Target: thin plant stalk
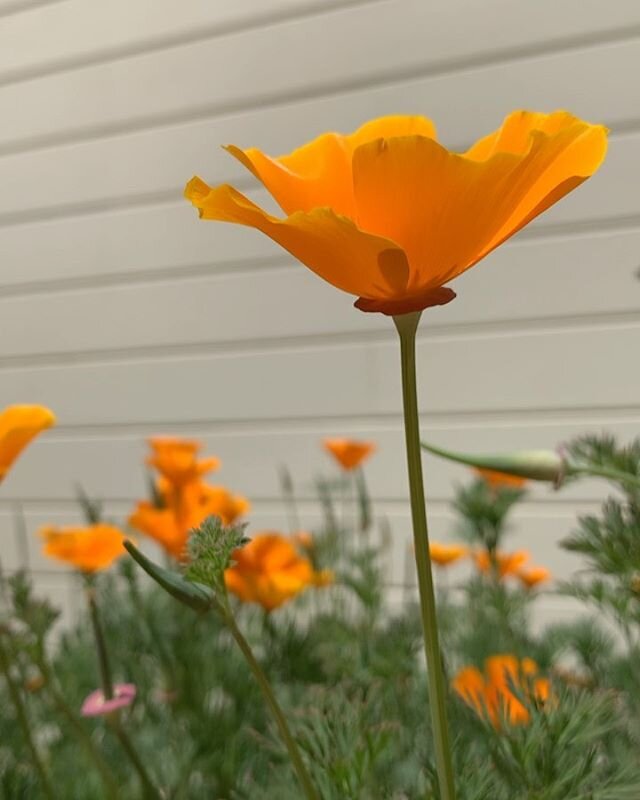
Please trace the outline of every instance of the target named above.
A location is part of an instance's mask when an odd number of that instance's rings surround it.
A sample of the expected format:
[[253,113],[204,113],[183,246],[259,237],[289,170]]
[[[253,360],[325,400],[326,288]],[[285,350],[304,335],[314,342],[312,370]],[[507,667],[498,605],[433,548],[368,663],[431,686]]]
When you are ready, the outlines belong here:
[[237,625],[231,611],[225,611],[225,620],[233,637],[243,654],[252,672],[258,683],[276,723],[305,796],[309,800],[321,800],[315,788],[290,729],[285,716],[279,704],[268,679],[254,655],[252,649]]
[[56,795],[51,778],[33,737],[25,705],[19,688],[16,684],[11,674],[9,658],[3,640],[3,635],[0,631],[0,670],[3,674],[7,683],[10,696],[15,708],[17,719],[41,782],[44,794],[48,800],[56,800]]
[[91,760],[102,779],[107,797],[111,800],[117,800],[119,793],[117,784],[107,763],[95,746],[90,735],[76,714],[67,703],[63,695],[55,685],[53,676],[42,652],[38,658],[38,666],[46,683],[46,687],[52,702],[59,714],[66,719],[88,756]]
[[[110,700],[114,697],[112,676],[106,643],[95,593],[95,588],[88,581],[86,595],[96,644],[102,689],[105,700]],[[145,766],[136,749],[121,723],[117,712],[106,717],[110,726],[130,760],[140,779],[146,798],[161,798],[160,794],[154,785]]]
[[415,347],[416,332],[421,312],[415,312],[393,317],[400,337],[404,420],[414,542],[428,678],[430,706],[438,781],[442,800],[455,800],[455,788],[446,710],[447,686],[444,678],[438,632],[434,586],[429,549],[429,543],[422,468],[416,378]]

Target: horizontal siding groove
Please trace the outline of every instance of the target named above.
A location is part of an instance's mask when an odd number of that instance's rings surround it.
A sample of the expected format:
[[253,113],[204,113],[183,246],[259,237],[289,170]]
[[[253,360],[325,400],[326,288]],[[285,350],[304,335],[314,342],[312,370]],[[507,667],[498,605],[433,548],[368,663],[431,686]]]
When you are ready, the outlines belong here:
[[276,255],[247,259],[180,265],[173,267],[138,271],[133,269],[121,273],[92,275],[31,282],[22,284],[17,283],[0,287],[0,299],[44,294],[59,293],[126,286],[141,286],[150,284],[182,282],[216,276],[228,275],[277,273],[286,270],[300,268],[300,264],[294,261],[283,263],[285,256]]
[[[576,513],[586,513],[600,506],[599,500],[569,500],[561,503],[562,493],[553,494],[554,500],[529,496],[516,507],[516,517],[531,517],[543,519],[548,517],[572,519]],[[20,502],[25,514],[67,513],[72,510],[79,509],[77,500],[37,498],[33,497]],[[395,515],[410,515],[410,507],[405,499],[375,497],[374,504],[378,518],[384,514]],[[285,514],[281,497],[273,496],[259,498],[254,496],[251,499],[255,513],[268,512],[278,512]],[[429,502],[429,510],[433,515],[451,517],[455,517],[457,513],[448,499],[434,499]],[[302,515],[322,514],[316,496],[296,497],[298,509]],[[105,510],[109,515],[124,515],[131,511],[131,498],[111,499],[105,500],[109,505]],[[0,505],[0,514],[13,518],[13,510],[9,502],[3,501]]]
[[227,115],[251,111],[271,109],[313,99],[324,99],[370,88],[392,87],[403,82],[433,77],[441,77],[488,67],[528,61],[534,62],[549,56],[566,52],[585,51],[612,44],[633,42],[640,37],[640,24],[596,33],[562,37],[535,42],[513,48],[502,48],[493,52],[470,55],[464,58],[444,59],[428,64],[399,69],[374,70],[365,77],[335,80],[302,89],[268,92],[263,89],[260,93],[235,102],[211,103],[195,106],[191,109],[144,115],[113,123],[87,126],[51,134],[26,137],[6,142],[0,146],[0,156],[21,154],[38,150],[179,125],[210,120]]
[[36,9],[40,7],[56,4],[63,2],[65,0],[5,0],[5,2],[0,5],[0,18]]
[[[563,498],[561,491],[553,494],[554,500],[537,500],[530,498],[527,502],[527,512],[523,507],[519,509],[519,514],[544,519],[550,516],[555,518],[559,515],[569,520],[579,513],[589,513],[601,506],[599,501],[576,500],[575,498]],[[17,498],[12,501],[21,503],[25,514],[35,513],[39,515],[67,513],[81,510],[78,501],[73,499],[63,500],[44,497],[23,499]],[[375,496],[374,507],[378,521],[386,515],[400,515],[406,512],[408,517],[410,510],[408,498]],[[105,515],[122,518],[130,513],[134,498],[102,497],[98,498],[105,504]],[[255,513],[280,511],[286,516],[281,496],[261,497],[252,496],[250,499]],[[308,491],[295,495],[298,509],[302,516],[322,513],[318,496]],[[441,516],[455,515],[450,497],[431,496],[428,500],[430,514]],[[0,513],[11,514],[10,504],[0,504]],[[331,473],[330,468],[321,473],[326,477]]]
[[[268,9],[261,13],[257,11],[251,19],[241,19],[224,23],[216,23],[189,31],[184,31],[179,34],[158,36],[152,40],[124,47],[105,48],[88,55],[56,59],[39,63],[33,67],[10,70],[0,73],[0,87],[89,67],[126,59],[209,40],[213,41],[226,35],[241,33],[268,27],[282,23],[326,14],[334,11],[371,5],[385,0],[312,0],[296,9],[282,10]],[[62,0],[16,0],[15,4],[18,11],[23,6],[27,8],[54,3]],[[7,13],[0,7],[0,16]]]
[[[53,441],[66,441],[111,439],[117,437],[128,439],[152,435],[160,430],[171,431],[178,435],[191,436],[257,434],[297,433],[319,435],[332,426],[351,430],[354,436],[360,430],[375,431],[401,430],[402,414],[400,409],[396,412],[385,414],[364,412],[358,415],[304,416],[273,418],[233,419],[167,420],[151,423],[132,422],[128,423],[75,424],[61,423],[46,433],[47,438]],[[582,426],[596,425],[605,427],[614,422],[627,422],[640,425],[640,406],[621,406],[612,407],[576,407],[562,408],[498,409],[471,411],[430,412],[421,414],[425,430],[482,428],[486,427],[519,428],[525,423],[532,427],[570,422]]]
[[[172,345],[165,344],[83,351],[42,353],[0,357],[0,369],[47,368],[65,366],[91,366],[102,363],[134,363],[140,360],[157,361],[213,355],[223,357],[239,355],[262,355],[285,351],[299,352],[304,350],[333,349],[356,344],[378,344],[395,340],[395,332],[389,325],[389,330],[360,331],[302,334],[293,336],[250,338],[231,341],[196,342]],[[631,312],[627,311],[529,319],[517,319],[445,325],[430,328],[426,325],[417,337],[419,341],[457,341],[470,339],[512,337],[520,335],[545,335],[568,332],[640,327],[640,309]]]
[[[179,264],[169,267],[141,270],[129,269],[122,272],[66,277],[0,285],[0,298],[18,298],[43,294],[60,293],[106,288],[149,285],[179,281],[199,280],[208,277],[229,275],[277,273],[285,270],[302,268],[292,257],[288,264],[285,260],[290,256],[277,254],[272,256],[256,256],[245,259],[210,261],[188,264]],[[630,217],[592,220],[587,223],[580,222],[545,224],[538,224],[520,231],[517,237],[505,243],[502,248],[518,247],[518,243],[529,240],[558,242],[582,238],[587,230],[590,236],[640,231],[640,214]]]

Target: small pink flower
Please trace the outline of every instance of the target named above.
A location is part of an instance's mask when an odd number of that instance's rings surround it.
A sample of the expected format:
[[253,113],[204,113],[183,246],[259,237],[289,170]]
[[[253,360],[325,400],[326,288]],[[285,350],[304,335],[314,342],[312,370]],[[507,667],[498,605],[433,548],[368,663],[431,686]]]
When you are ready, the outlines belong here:
[[91,693],[85,700],[81,709],[81,714],[86,717],[91,717],[105,715],[122,708],[131,705],[136,696],[136,687],[132,684],[116,684],[114,687],[114,695],[110,700],[105,700],[103,691],[99,689]]

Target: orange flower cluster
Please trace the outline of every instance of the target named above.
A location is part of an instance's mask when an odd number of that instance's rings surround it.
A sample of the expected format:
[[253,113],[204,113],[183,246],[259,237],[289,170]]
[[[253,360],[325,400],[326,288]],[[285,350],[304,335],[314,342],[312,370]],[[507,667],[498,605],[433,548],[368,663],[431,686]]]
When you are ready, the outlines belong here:
[[376,447],[375,443],[366,441],[360,441],[343,438],[326,438],[323,443],[325,448],[345,471],[352,471],[358,468],[375,451]]
[[82,572],[89,574],[108,568],[112,563],[126,552],[123,544],[125,536],[117,527],[109,524],[99,523],[84,527],[76,527],[72,526],[60,528],[53,526],[45,526],[39,532],[44,541],[43,551],[45,555],[67,563]]
[[55,416],[48,408],[37,405],[13,405],[5,408],[0,414],[0,481],[3,480],[16,459],[33,438],[41,432],[55,424]]
[[545,704],[551,696],[550,680],[538,676],[538,666],[532,659],[526,658],[520,661],[514,655],[494,655],[485,661],[484,675],[476,666],[468,666],[459,671],[452,682],[453,689],[478,715],[489,720],[499,730],[504,720],[513,725],[525,724],[530,721],[530,710],[515,693],[526,699],[531,704]]
[[526,588],[531,589],[540,584],[548,581],[552,578],[550,571],[543,567],[526,567],[522,566],[529,560],[529,554],[525,551],[516,551],[512,553],[497,552],[493,559],[486,549],[473,554],[474,560],[479,571],[487,574],[494,570],[500,579],[511,576],[519,579]]
[[225,571],[225,582],[228,590],[245,602],[257,603],[269,612],[282,605],[309,587],[319,587],[326,586],[333,582],[333,574],[328,570],[316,571],[311,562],[297,551],[292,541],[275,532],[264,532],[254,536],[251,542],[233,552],[234,565]]
[[160,502],[140,501],[129,519],[129,525],[158,542],[173,558],[180,560],[184,559],[189,532],[200,525],[208,516],[218,516],[224,524],[231,524],[247,513],[250,507],[248,499],[234,494],[224,487],[207,485],[202,479],[204,475],[221,466],[217,458],[198,459],[201,444],[187,439],[168,438],[154,438],[149,441],[152,452],[146,463],[160,473],[155,485]]
[[211,187],[196,176],[186,185],[185,196],[198,210],[201,218],[235,223],[259,229],[333,286],[358,297],[357,308],[396,315],[450,302],[456,294],[445,285],[464,272],[593,174],[605,158],[608,131],[603,126],[588,124],[567,112],[541,113],[516,110],[505,119],[501,127],[458,154],[437,143],[434,123],[422,116],[390,116],[372,120],[351,134],[326,133],[289,154],[273,158],[254,148],[244,149],[231,145],[226,149],[263,184],[285,213],[283,219],[269,214],[230,185]]

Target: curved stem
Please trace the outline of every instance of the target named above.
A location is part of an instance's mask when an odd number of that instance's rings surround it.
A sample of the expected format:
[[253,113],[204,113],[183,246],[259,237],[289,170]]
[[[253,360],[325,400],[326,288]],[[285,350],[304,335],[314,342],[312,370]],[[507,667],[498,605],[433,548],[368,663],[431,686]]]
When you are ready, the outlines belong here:
[[117,800],[119,793],[118,787],[108,765],[96,748],[88,732],[72,709],[70,708],[62,694],[53,683],[53,677],[48,667],[41,662],[40,667],[43,676],[47,682],[47,688],[56,709],[67,721],[99,773],[104,784],[106,795],[110,800]]
[[6,680],[11,698],[15,708],[17,718],[35,767],[39,775],[44,794],[48,800],[55,800],[56,794],[50,776],[33,738],[25,706],[19,688],[16,684],[11,673],[8,655],[4,645],[2,633],[0,631],[0,669]]
[[151,799],[159,798],[162,796],[154,785],[144,764],[131,740],[123,727],[116,713],[109,720],[109,725],[114,732],[137,773],[143,786],[144,796]]
[[111,700],[113,697],[113,682],[104,633],[103,631],[94,587],[88,584],[86,591],[87,600],[96,646],[101,682],[105,700]]
[[640,489],[640,477],[632,475],[628,473],[613,469],[602,467],[588,465],[572,468],[571,473],[604,478],[619,483],[628,484],[636,488]]
[[[103,693],[105,700],[113,699],[113,683],[106,642],[102,625],[94,588],[88,580],[86,595],[95,638]],[[119,740],[131,763],[138,775],[143,786],[145,796],[151,798],[161,798],[160,794],[155,787],[143,762],[121,723],[118,712],[115,712],[107,717],[107,721]]]
[[301,756],[298,747],[290,730],[284,714],[277,700],[267,677],[255,657],[249,644],[239,629],[231,612],[225,612],[225,620],[232,635],[243,654],[262,691],[268,706],[275,720],[281,736],[285,744],[292,763],[307,800],[321,800],[316,790]]
[[428,672],[428,683],[437,772],[442,800],[456,800],[446,712],[447,689],[443,673],[437,623],[434,585],[431,566],[421,456],[416,379],[415,350],[415,337],[421,311],[394,317],[394,321],[400,337],[402,374],[404,419],[414,541],[425,649]]

